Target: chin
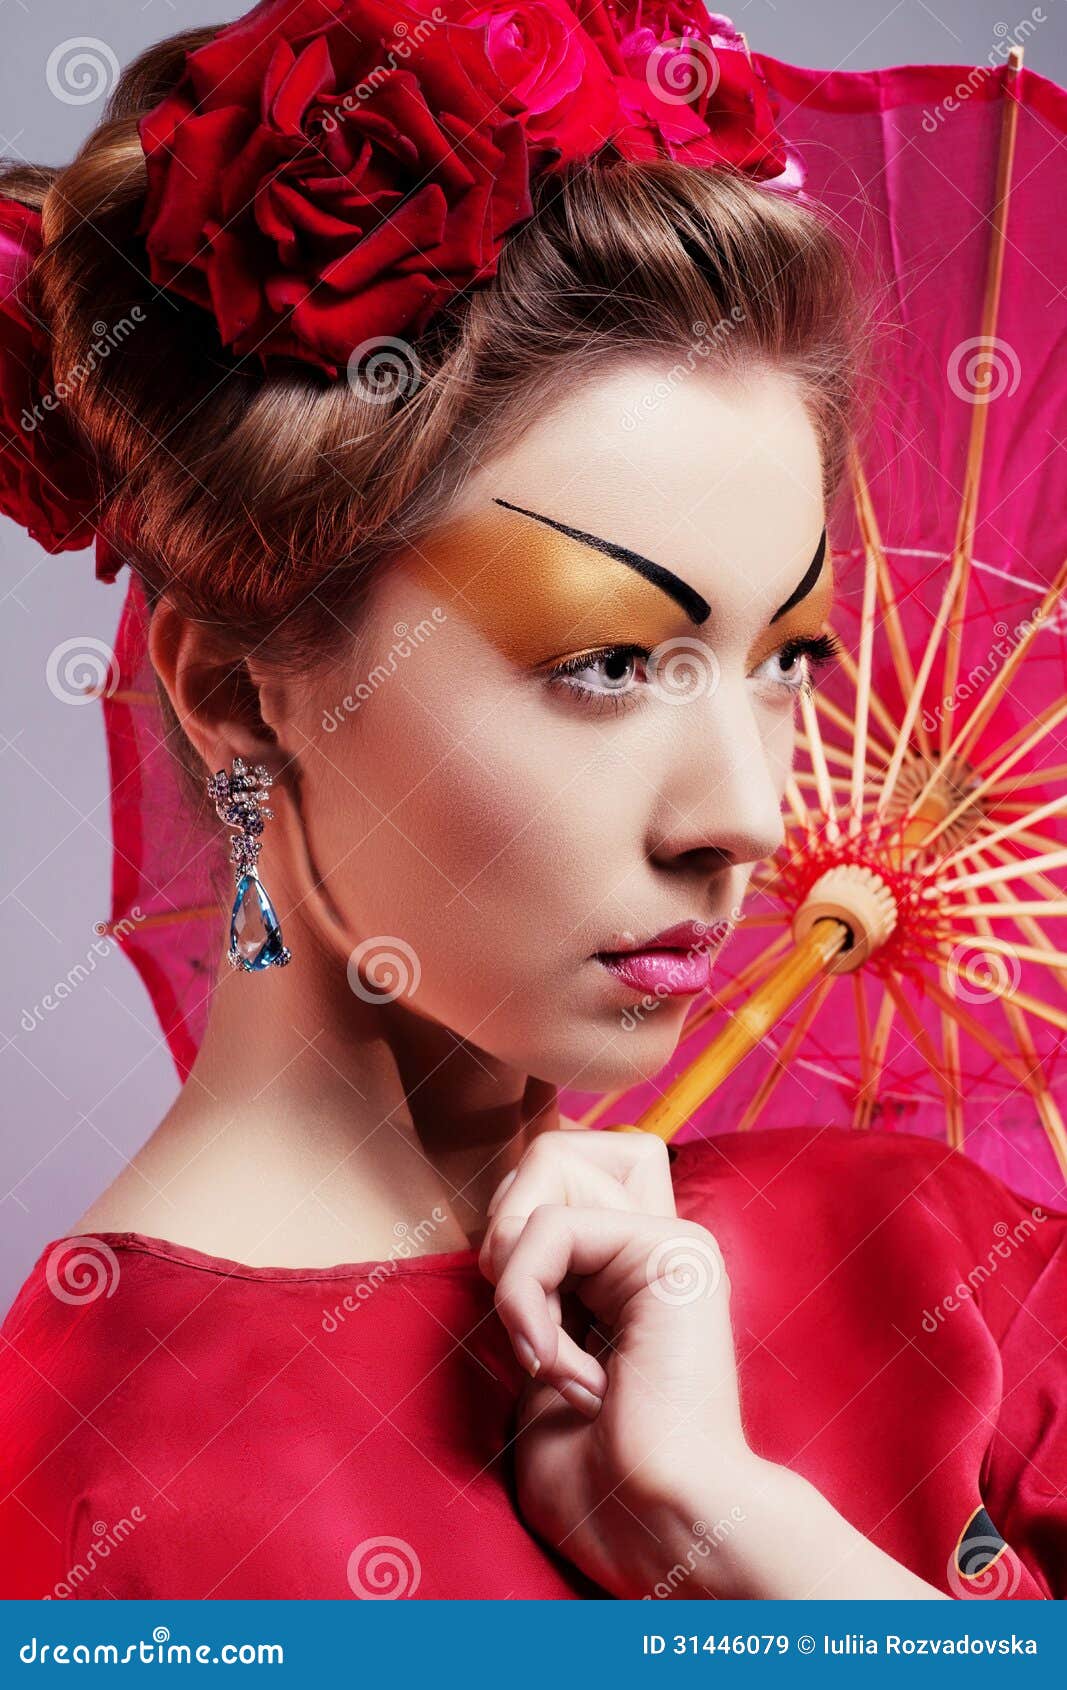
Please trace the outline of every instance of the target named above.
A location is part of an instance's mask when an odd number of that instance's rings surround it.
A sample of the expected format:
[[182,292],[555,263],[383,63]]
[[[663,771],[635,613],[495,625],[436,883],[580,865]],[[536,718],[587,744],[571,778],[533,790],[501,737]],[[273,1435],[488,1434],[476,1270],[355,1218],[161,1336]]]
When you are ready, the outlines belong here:
[[676,1051],[689,999],[677,998],[660,1002],[654,1010],[645,1010],[642,1018],[628,1017],[623,1021],[617,1013],[608,1022],[602,1017],[592,1025],[589,1036],[577,1042],[569,1038],[566,1047],[543,1048],[527,1065],[529,1071],[562,1090],[569,1089],[596,1094],[636,1086],[657,1076]]

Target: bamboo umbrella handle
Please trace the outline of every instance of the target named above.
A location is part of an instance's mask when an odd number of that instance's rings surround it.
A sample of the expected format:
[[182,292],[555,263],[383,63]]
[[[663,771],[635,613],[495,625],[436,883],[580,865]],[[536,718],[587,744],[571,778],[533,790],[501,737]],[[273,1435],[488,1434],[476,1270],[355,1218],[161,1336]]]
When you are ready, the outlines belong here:
[[669,1141],[695,1110],[779,1020],[794,1001],[821,974],[852,937],[852,929],[839,919],[828,917],[817,920],[771,977],[740,1005],[720,1036],[703,1049],[688,1067],[671,1081],[662,1096],[632,1124],[617,1124],[609,1130],[649,1132]]

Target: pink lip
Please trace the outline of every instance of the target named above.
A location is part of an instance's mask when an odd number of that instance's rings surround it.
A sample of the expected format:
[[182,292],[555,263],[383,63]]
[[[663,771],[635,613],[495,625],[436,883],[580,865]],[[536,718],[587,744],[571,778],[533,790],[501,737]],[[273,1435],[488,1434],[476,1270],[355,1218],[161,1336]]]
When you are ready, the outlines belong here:
[[597,953],[597,959],[610,972],[630,987],[659,996],[690,995],[706,989],[710,982],[714,956],[728,930],[728,923],[687,921],[664,930],[635,949]]

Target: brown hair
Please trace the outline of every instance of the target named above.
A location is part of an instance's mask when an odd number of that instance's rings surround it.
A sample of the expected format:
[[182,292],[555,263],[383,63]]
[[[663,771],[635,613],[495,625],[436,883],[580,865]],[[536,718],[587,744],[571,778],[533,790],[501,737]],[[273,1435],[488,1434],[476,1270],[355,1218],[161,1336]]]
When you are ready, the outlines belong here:
[[[535,184],[535,215],[507,240],[495,280],[461,299],[403,353],[417,377],[390,400],[296,364],[263,372],[256,361],[227,355],[208,313],[151,285],[138,228],[146,181],[137,121],[178,82],[187,53],[217,32],[199,28],[175,36],[145,51],[118,80],[103,120],[67,167],[8,166],[0,171],[0,193],[41,207],[45,245],[32,276],[42,315],[51,327],[55,372],[88,366],[65,402],[96,458],[104,495],[97,526],[142,578],[150,605],[163,592],[187,615],[220,625],[249,653],[269,639],[272,663],[305,665],[346,639],[354,608],[381,563],[435,527],[474,464],[516,439],[535,408],[614,359],[638,355],[691,362],[701,342],[724,373],[768,363],[797,378],[820,442],[828,500],[840,480],[857,392],[857,356],[865,319],[846,243],[830,218],[727,167],[708,172],[665,161],[637,163],[606,155]],[[137,316],[136,330],[93,369],[88,353],[102,326]],[[171,737],[190,767],[190,750],[180,730]],[[179,726],[164,696],[168,728]]]

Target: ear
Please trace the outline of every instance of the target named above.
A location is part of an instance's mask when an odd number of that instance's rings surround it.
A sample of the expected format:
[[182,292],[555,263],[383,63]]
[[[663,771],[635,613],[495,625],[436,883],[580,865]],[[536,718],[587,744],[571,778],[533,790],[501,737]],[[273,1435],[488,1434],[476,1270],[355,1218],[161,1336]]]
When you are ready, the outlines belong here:
[[262,761],[277,745],[276,735],[264,718],[259,686],[244,654],[217,628],[184,615],[165,597],[159,598],[152,612],[148,633],[148,653],[170,699],[181,727],[211,772],[229,767],[235,755],[251,762]]

